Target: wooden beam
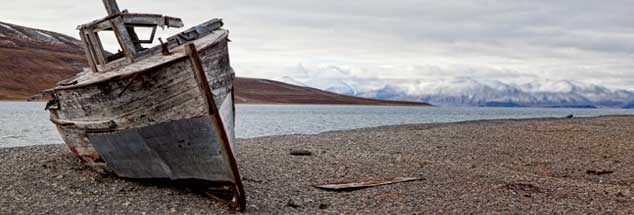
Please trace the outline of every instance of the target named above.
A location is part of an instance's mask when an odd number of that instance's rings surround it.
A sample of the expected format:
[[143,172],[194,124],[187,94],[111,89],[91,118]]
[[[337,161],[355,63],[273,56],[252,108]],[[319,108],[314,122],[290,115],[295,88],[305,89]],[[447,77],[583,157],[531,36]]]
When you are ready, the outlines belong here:
[[122,18],[121,17],[117,17],[111,20],[110,20],[114,31],[119,43],[125,54],[128,59],[134,62],[137,55],[137,51],[131,38],[130,39],[130,34],[124,23]]
[[159,15],[155,14],[147,14],[131,13],[126,14],[122,14],[123,19],[126,24],[149,25],[159,26],[160,27],[179,28],[184,26],[183,21],[179,18],[172,17]]
[[104,5],[106,10],[109,16],[110,15],[117,14],[121,12],[117,4],[116,0],[103,0]]
[[220,115],[217,104],[214,98],[213,93],[206,76],[196,45],[191,43],[186,46],[186,52],[190,59],[195,77],[203,94],[205,95],[210,114],[210,118],[216,126],[221,138],[234,178],[234,202],[232,204],[233,208],[239,211],[244,211],[246,208],[246,197],[238,167],[227,132],[225,129],[224,123]]
[[97,32],[91,31],[88,35],[90,43],[91,43],[93,48],[96,60],[97,65],[105,65],[107,61],[105,55],[103,54],[104,50]]
[[91,46],[90,40],[87,36],[86,32],[83,30],[81,30],[80,33],[80,37],[82,41],[82,46],[84,50],[86,56],[89,62],[88,62],[90,67],[93,72],[98,72],[96,64],[96,56],[95,58],[92,48],[92,44]]

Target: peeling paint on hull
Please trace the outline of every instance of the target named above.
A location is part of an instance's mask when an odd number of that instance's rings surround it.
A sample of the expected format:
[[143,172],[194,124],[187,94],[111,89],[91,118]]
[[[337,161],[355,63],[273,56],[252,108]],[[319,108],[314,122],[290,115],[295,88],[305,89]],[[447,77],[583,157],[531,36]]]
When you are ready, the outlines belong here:
[[233,182],[233,176],[228,168],[229,164],[224,154],[225,150],[217,128],[208,117],[197,117],[199,118],[186,119],[163,123],[151,126],[104,134],[95,134],[89,135],[89,140],[104,160],[114,171],[119,176],[130,178],[163,178],[175,180],[182,179],[194,179],[224,182]]

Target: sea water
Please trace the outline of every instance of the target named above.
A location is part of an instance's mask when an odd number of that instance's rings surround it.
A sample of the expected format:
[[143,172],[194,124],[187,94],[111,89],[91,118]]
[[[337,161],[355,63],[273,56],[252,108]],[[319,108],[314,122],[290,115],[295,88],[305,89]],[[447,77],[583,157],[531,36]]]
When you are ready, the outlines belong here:
[[[552,117],[564,117],[572,114],[576,117],[586,117],[606,115],[634,115],[634,109],[571,109],[527,108],[486,108],[464,107],[409,107],[387,106],[356,106],[334,105],[236,105],[236,135],[240,138],[249,138],[274,135],[299,134],[313,134],[328,131],[341,130],[389,125],[452,122],[488,119],[510,119]],[[48,112],[44,110],[45,103],[39,102],[0,102],[0,147],[10,147],[49,144],[62,144],[63,142],[55,127],[49,120]]]

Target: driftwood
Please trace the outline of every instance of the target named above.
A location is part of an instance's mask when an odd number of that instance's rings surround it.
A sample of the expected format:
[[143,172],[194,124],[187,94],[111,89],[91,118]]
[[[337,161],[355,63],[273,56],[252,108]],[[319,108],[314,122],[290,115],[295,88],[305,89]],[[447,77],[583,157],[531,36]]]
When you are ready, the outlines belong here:
[[336,191],[340,192],[345,191],[350,191],[367,188],[404,182],[418,181],[423,180],[422,178],[410,177],[403,178],[397,178],[390,180],[374,180],[364,181],[345,183],[339,183],[319,185],[314,185],[314,187],[324,190],[329,191]]

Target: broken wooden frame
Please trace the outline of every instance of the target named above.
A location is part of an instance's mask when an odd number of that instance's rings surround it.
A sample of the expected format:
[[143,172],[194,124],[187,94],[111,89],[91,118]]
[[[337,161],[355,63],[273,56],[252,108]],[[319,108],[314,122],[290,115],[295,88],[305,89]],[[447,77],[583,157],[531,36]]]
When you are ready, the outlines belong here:
[[[102,19],[78,26],[86,55],[89,61],[89,65],[93,72],[105,72],[132,62],[149,55],[153,54],[153,49],[142,48],[141,44],[153,43],[157,27],[180,28],[184,26],[182,20],[178,18],[154,14],[147,14],[129,13],[126,11],[120,11],[115,0],[104,0],[105,7],[108,12],[108,16]],[[119,53],[107,53],[103,46],[99,32],[109,31],[113,32],[121,49]],[[134,27],[147,27],[152,28],[150,39],[139,39]]]

